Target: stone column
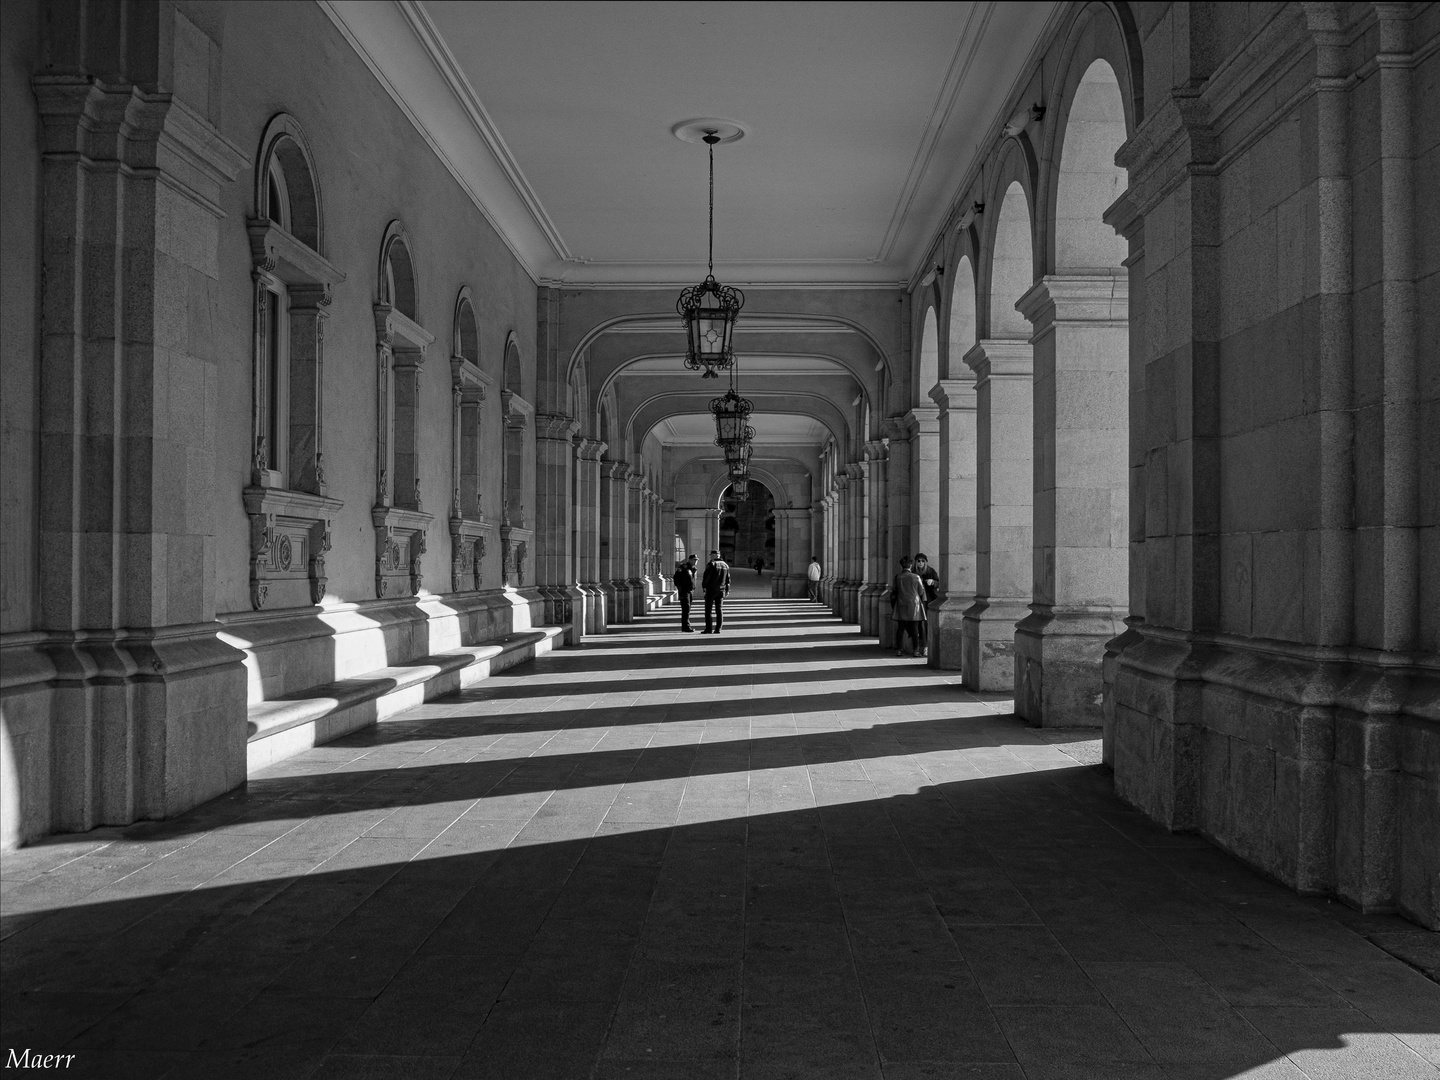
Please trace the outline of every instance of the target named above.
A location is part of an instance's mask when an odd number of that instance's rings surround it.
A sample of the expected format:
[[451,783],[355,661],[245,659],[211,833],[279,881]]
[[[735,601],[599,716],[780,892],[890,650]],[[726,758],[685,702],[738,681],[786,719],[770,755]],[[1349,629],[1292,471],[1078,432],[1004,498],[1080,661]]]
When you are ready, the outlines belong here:
[[895,552],[896,559],[903,554],[914,555],[920,551],[935,560],[939,548],[940,496],[941,481],[938,406],[927,403],[917,405],[904,417],[904,424],[910,439],[912,497],[910,501],[910,533],[908,549]]
[[977,552],[975,601],[963,614],[962,682],[968,689],[992,692],[1013,690],[1015,673],[1014,642],[1016,623],[1029,612],[1032,551],[1032,347],[1027,340],[994,339],[979,341],[963,359],[976,374],[977,412]]
[[869,516],[870,541],[867,547],[865,576],[866,580],[862,606],[864,610],[862,632],[879,637],[884,632],[883,623],[888,619],[889,609],[885,598],[888,580],[886,572],[889,544],[889,508],[886,491],[890,464],[888,440],[880,439],[866,443],[866,453],[869,464],[866,481]]
[[626,476],[629,468],[627,461],[602,460],[600,471],[602,490],[601,552],[602,556],[600,586],[606,597],[608,623],[628,623],[632,616],[626,564],[629,516],[627,508]]
[[973,377],[941,380],[930,392],[939,409],[939,450],[943,476],[939,488],[939,552],[932,554],[940,577],[940,593],[929,608],[929,666],[947,670],[961,670],[963,651],[963,614],[976,600],[976,391]]
[[37,228],[43,275],[39,367],[39,628],[51,634],[41,665],[55,665],[50,713],[31,724],[6,703],[6,804],[21,815],[3,822],[6,841],[176,814],[245,782],[246,681],[241,654],[216,637],[213,500],[240,498],[239,487],[216,489],[214,412],[220,407],[216,364],[225,362],[211,324],[220,305],[221,194],[246,162],[242,153],[222,136],[205,101],[181,102],[153,81],[156,66],[217,63],[221,48],[169,6],[132,19],[124,40],[90,43],[108,70],[86,73],[81,4],[43,5],[52,72],[32,80],[41,128],[43,210]]
[[[660,499],[658,506],[659,513],[658,554],[658,571],[664,581],[662,591],[668,595],[673,588],[671,578],[676,560],[674,556],[674,538],[679,532],[680,527],[674,499]],[[686,540],[687,554],[689,554],[689,541],[687,536]]]
[[881,448],[878,442],[867,442],[863,450],[864,458],[854,466],[858,474],[852,479],[858,495],[857,534],[857,572],[856,619],[863,635],[875,635],[878,604],[878,593],[883,591],[883,585],[877,585],[875,556],[880,547],[879,538],[883,508],[874,498],[879,479],[883,474],[883,463],[877,458]]
[[708,553],[713,550],[718,550],[720,545],[719,528],[722,511],[718,508],[709,508],[704,511],[705,527],[705,540],[704,549],[699,554],[699,563],[702,568],[708,557]]
[[1128,283],[1123,270],[1046,276],[1023,296],[1017,306],[1033,325],[1034,506],[1033,510],[1034,548],[1031,614],[1018,624],[1016,642],[1016,713],[1034,725],[1102,726],[1103,664],[1106,643],[1123,630],[1127,580],[1128,499],[1127,484]]
[[810,544],[812,509],[776,509],[777,539],[777,559],[771,594],[777,597],[794,598],[805,596],[807,587],[806,572],[811,552]]
[[572,469],[573,439],[579,425],[575,419],[561,414],[536,414],[536,472],[535,553],[533,563],[535,580],[545,604],[544,618],[547,624],[566,626],[565,644],[578,645],[583,631],[584,596],[575,585],[572,575],[574,564],[574,477]]
[[706,554],[704,548],[706,537],[705,509],[687,508],[672,509],[674,524],[674,532],[683,538],[687,556],[694,554],[703,564]]
[[583,595],[584,609],[582,625],[586,634],[604,634],[607,623],[606,599],[600,584],[601,577],[600,550],[600,458],[606,448],[606,443],[578,436],[575,441],[576,492],[575,515],[577,585]]
[[629,598],[629,622],[647,610],[648,583],[645,579],[647,550],[646,539],[649,506],[648,493],[644,488],[645,479],[643,474],[632,470],[626,476],[628,523],[628,541],[626,549],[626,582]]
[[888,589],[898,569],[898,556],[911,550],[911,473],[912,457],[909,446],[909,435],[905,425],[894,419],[885,424],[887,448],[887,471],[886,496],[888,504],[888,535],[884,563],[880,570],[880,580],[887,591],[881,601],[882,617],[877,628],[880,645],[885,649],[895,648],[896,626],[890,615]]

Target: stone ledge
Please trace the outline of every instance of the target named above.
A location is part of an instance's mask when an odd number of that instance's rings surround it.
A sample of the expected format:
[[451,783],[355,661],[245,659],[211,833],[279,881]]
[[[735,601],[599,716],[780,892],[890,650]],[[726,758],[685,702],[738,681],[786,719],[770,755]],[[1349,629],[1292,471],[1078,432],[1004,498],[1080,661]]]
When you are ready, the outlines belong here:
[[550,651],[556,638],[564,632],[562,627],[546,627],[510,635],[498,642],[459,648],[419,659],[409,664],[380,668],[365,675],[317,686],[295,696],[254,703],[247,711],[247,770],[251,772],[308,748],[336,738],[439,696],[474,684],[495,673]]

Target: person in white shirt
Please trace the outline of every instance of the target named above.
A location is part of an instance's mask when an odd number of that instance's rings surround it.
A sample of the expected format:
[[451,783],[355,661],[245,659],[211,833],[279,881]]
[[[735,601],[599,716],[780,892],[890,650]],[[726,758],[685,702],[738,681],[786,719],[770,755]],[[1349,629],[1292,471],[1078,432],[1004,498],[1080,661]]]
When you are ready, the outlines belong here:
[[807,587],[809,600],[819,602],[818,592],[819,582],[822,576],[822,569],[817,557],[812,556],[807,571]]

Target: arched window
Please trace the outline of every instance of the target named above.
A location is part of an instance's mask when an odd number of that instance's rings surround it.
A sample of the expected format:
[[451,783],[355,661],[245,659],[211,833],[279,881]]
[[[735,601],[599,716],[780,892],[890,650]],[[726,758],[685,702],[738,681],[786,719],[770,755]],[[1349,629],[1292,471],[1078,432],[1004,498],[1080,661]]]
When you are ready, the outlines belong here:
[[455,592],[477,590],[483,587],[487,537],[495,526],[486,520],[484,512],[485,462],[483,439],[482,408],[493,382],[480,368],[478,323],[469,287],[461,289],[456,304],[453,330],[451,363],[453,412],[452,491],[450,522],[452,569],[452,588]]
[[376,590],[379,597],[417,594],[421,586],[420,556],[426,551],[425,531],[434,516],[424,511],[421,484],[420,410],[421,382],[426,349],[435,337],[418,324],[416,275],[408,234],[397,220],[388,225],[382,241],[377,277],[378,301],[375,306],[377,337],[377,428],[376,502],[372,517],[376,533]]
[[327,497],[323,455],[323,389],[324,331],[332,287],[345,279],[323,256],[319,190],[309,149],[296,121],[282,113],[271,120],[262,137],[255,176],[254,213],[247,221],[254,285],[254,312],[251,483],[244,496],[251,523],[251,590],[253,607],[289,607],[321,602],[325,591],[324,552],[328,550],[331,519],[342,503]]

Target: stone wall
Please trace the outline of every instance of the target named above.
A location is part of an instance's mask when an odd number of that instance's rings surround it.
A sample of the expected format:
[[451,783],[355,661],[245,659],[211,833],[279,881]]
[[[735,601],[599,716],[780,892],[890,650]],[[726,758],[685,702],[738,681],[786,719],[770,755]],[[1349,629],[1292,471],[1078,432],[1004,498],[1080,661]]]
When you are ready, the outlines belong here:
[[[526,628],[545,614],[525,578],[532,521],[500,521],[506,416],[517,437],[517,507],[534,514],[536,287],[476,206],[317,4],[227,4],[138,4],[122,26],[117,4],[71,0],[41,6],[27,1],[7,8],[4,41],[4,580],[3,842],[176,813],[245,781],[246,705]],[[290,422],[307,402],[316,408],[308,490],[291,492],[256,447],[259,353],[257,280],[289,282],[289,350],[324,372],[316,386],[301,385],[292,359]],[[381,240],[400,231],[413,261],[404,346],[424,345],[417,381],[392,393],[419,487],[377,497],[377,406]],[[282,115],[296,146],[305,146],[314,192],[291,189],[289,206],[314,205],[319,220],[276,241],[262,213],[261,139]],[[479,410],[475,501],[453,489],[461,383]],[[404,521],[404,597],[378,597],[377,516]],[[457,298],[468,285],[479,340],[465,357],[456,330]],[[300,551],[293,589],[278,551]],[[452,552],[452,538],[472,544],[479,568]],[[446,527],[463,501],[469,530]],[[279,576],[257,589],[257,564]]]

